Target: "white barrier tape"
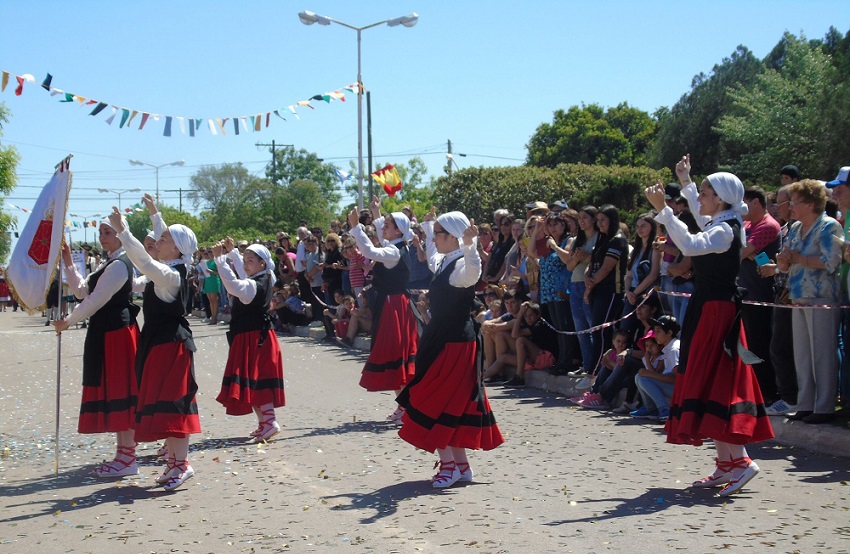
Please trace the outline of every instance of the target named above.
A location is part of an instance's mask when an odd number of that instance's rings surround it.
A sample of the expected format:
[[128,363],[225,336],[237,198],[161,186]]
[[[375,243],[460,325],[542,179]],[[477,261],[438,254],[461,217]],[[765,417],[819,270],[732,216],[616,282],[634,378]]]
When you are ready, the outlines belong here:
[[[850,306],[818,305],[786,304],[782,304],[750,301],[745,300],[741,302],[744,304],[757,306],[800,309],[850,309]],[[689,298],[692,294],[657,290],[658,293],[664,295]]]

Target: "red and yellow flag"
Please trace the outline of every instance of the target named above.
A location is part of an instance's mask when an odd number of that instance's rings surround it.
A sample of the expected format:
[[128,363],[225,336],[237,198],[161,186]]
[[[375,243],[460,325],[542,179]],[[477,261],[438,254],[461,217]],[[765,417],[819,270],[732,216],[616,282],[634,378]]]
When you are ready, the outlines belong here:
[[390,164],[372,174],[373,178],[379,183],[380,183],[387,194],[392,197],[400,190],[402,189],[403,184],[399,174],[394,165]]

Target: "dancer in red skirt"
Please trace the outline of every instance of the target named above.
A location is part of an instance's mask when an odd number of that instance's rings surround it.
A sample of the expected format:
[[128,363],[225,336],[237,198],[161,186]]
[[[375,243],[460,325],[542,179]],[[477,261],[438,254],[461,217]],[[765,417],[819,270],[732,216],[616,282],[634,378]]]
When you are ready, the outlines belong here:
[[720,172],[710,175],[703,181],[698,191],[690,176],[690,158],[688,154],[676,165],[676,172],[683,186],[682,195],[688,199],[692,212],[697,214],[701,232],[692,235],[665,203],[664,188],[660,183],[646,190],[646,196],[659,213],[655,219],[666,226],[669,235],[685,256],[692,256],[695,288],[687,308],[681,340],[680,374],[675,383],[670,416],[666,424],[667,442],[700,446],[705,439],[713,439],[717,453],[715,472],[693,483],[694,488],[707,488],[725,485],[718,495],[726,496],[739,492],[760,470],[747,454],[746,444],[773,438],[774,434],[765,410],[763,398],[752,367],[743,362],[739,354],[748,353],[740,318],[740,295],[735,283],[740,264],[740,251],[745,240],[741,216],[748,212],[743,200],[744,186],[734,174]]
[[[409,219],[401,212],[395,212],[386,217],[380,217],[381,201],[376,195],[370,205],[378,235],[383,237],[382,246],[374,246],[359,223],[359,212],[354,208],[348,216],[351,232],[363,256],[376,262],[373,271],[373,286],[377,293],[376,303],[372,307],[372,348],[361,375],[360,385],[368,391],[395,391],[397,396],[414,375],[418,336],[416,322],[407,289],[409,276],[407,242],[412,236]],[[393,421],[400,421],[404,408],[399,407],[387,418]]]
[[481,261],[476,247],[477,227],[460,212],[449,212],[436,218],[433,208],[421,226],[426,232],[430,268],[435,275],[430,285],[430,304],[431,320],[425,328],[419,344],[415,377],[396,399],[405,410],[399,436],[416,447],[439,454],[440,470],[431,481],[434,488],[447,488],[459,481],[472,481],[473,475],[466,453],[466,448],[491,450],[503,443],[504,439],[495,421],[486,395],[478,362],[476,332],[471,314],[475,293],[475,286],[481,274]]
[[120,477],[139,474],[136,458],[136,442],[134,438],[135,411],[137,399],[137,385],[134,368],[139,332],[136,320],[139,308],[131,302],[133,270],[115,230],[109,222],[100,223],[99,240],[106,257],[103,263],[87,278],[80,275],[72,260],[70,248],[63,243],[62,254],[67,281],[76,296],[82,300],[69,317],[52,322],[58,334],[89,317],[83,356],[83,388],[78,427],[78,433],[116,433],[117,450],[114,459],[95,468],[94,473],[99,477]]
[[118,209],[114,207],[109,219],[123,245],[130,260],[149,281],[145,287],[143,309],[144,319],[135,366],[139,389],[136,411],[135,439],[141,443],[165,439],[168,452],[165,471],[155,480],[170,491],[178,487],[195,474],[188,460],[189,435],[201,432],[195,395],[198,389],[194,373],[193,355],[195,347],[189,325],[185,318],[186,297],[188,289],[186,270],[198,245],[193,231],[182,225],[170,225],[157,242],[158,262],[148,255],[143,245],[133,237]]
[[[271,254],[264,245],[252,244],[246,248],[243,256],[234,247],[232,238],[228,237],[225,242],[214,245],[213,252],[222,282],[227,292],[233,296],[230,329],[227,335],[230,348],[221,388],[217,401],[224,405],[228,415],[245,415],[254,412],[258,419],[258,428],[250,434],[258,442],[270,439],[281,431],[275,417],[275,408],[285,406],[283,367],[280,347],[272,327],[269,312],[273,286],[276,282]],[[231,270],[228,262],[232,262],[237,274]]]

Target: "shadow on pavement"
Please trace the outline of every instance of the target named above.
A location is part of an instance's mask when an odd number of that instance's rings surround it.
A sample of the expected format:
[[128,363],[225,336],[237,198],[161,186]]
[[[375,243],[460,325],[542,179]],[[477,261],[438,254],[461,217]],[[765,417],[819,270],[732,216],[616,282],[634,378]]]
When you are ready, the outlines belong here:
[[[436,490],[432,488],[429,481],[408,481],[387,486],[370,493],[345,493],[322,497],[322,501],[342,498],[350,499],[350,504],[333,506],[329,509],[337,511],[348,510],[375,510],[374,514],[359,521],[363,524],[371,524],[397,513],[399,502],[405,501],[422,496],[427,496],[435,494],[450,494],[458,488],[464,488],[459,485],[449,489]],[[474,485],[469,483],[464,486]]]
[[288,428],[287,430],[296,432],[301,431],[307,431],[302,434],[288,437],[287,440],[291,440],[310,437],[334,435],[349,433],[361,433],[365,432],[376,433],[381,433],[389,431],[397,431],[400,426],[388,421],[356,421],[352,422],[347,422],[333,427],[329,427],[306,429],[298,429]]
[[592,500],[582,500],[578,504],[619,502],[618,506],[596,513],[592,516],[554,521],[544,524],[550,526],[580,523],[592,523],[597,521],[635,516],[641,517],[671,509],[679,510],[683,508],[712,506],[720,506],[733,503],[738,498],[750,498],[745,488],[743,493],[730,497],[720,497],[715,495],[720,488],[710,489],[653,488],[634,498],[603,498]]

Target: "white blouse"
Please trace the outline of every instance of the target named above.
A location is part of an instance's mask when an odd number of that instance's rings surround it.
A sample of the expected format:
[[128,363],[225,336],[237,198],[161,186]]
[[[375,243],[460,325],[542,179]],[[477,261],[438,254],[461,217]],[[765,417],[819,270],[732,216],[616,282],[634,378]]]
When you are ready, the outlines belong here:
[[466,245],[460,240],[460,248],[447,254],[439,254],[434,243],[434,221],[425,221],[420,224],[426,235],[426,239],[429,268],[436,275],[439,269],[456,259],[461,258],[455,265],[454,269],[449,277],[449,282],[453,287],[466,288],[475,285],[479,280],[482,269],[482,264],[475,240],[471,245]]

